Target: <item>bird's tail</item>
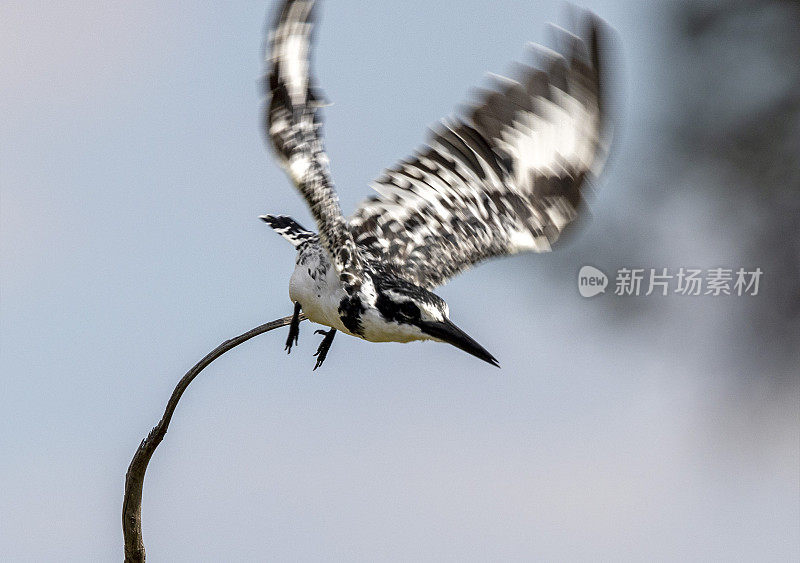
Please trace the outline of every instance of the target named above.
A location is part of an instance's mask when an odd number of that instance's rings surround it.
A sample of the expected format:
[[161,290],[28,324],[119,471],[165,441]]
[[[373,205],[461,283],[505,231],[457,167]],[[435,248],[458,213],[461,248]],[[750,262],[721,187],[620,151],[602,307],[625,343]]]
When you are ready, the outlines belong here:
[[319,240],[317,234],[307,230],[290,217],[277,215],[263,215],[259,217],[280,235],[291,243],[294,247],[298,247],[308,242],[315,242]]

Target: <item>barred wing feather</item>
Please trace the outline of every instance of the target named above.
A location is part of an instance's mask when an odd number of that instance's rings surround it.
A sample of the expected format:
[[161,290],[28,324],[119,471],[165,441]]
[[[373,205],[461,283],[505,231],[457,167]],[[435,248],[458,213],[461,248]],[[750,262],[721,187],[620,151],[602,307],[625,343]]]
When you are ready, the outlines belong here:
[[541,69],[522,66],[515,81],[497,76],[494,90],[483,92],[464,118],[447,119],[437,128],[424,149],[390,169],[372,185],[379,194],[363,202],[348,222],[357,244],[368,259],[381,264],[400,277],[430,290],[483,259],[526,251],[548,251],[564,229],[577,215],[586,181],[598,175],[602,167],[610,140],[602,99],[599,42],[601,24],[595,17],[587,17],[586,41],[558,29],[559,52],[538,48]]
[[330,176],[329,161],[323,146],[319,109],[323,105],[314,87],[310,73],[310,56],[314,18],[314,0],[284,0],[268,34],[266,60],[268,71],[263,85],[268,102],[265,110],[265,131],[280,163],[309,206],[318,228],[320,239],[327,251],[346,289],[352,291],[359,287],[362,274],[361,256],[356,247],[344,217]]

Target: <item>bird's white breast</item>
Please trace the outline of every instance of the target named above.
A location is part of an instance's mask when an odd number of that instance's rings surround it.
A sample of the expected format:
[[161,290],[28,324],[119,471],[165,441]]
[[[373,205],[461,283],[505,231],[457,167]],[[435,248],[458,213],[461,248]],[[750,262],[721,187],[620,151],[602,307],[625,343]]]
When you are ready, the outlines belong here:
[[312,322],[325,325],[351,334],[343,325],[338,311],[339,305],[345,294],[336,271],[330,263],[325,252],[320,246],[308,244],[302,247],[298,253],[295,268],[290,280],[289,289],[289,295],[292,301],[300,303],[303,311]]

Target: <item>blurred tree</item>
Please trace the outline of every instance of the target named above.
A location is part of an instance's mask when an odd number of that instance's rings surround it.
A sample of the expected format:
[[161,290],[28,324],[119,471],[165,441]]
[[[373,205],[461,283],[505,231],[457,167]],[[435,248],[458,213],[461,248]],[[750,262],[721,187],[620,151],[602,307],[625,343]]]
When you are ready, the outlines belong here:
[[763,289],[763,298],[751,302],[749,330],[741,331],[743,351],[760,365],[777,367],[767,371],[797,380],[800,371],[800,187],[800,1],[766,1],[691,2],[679,5],[676,15],[683,74],[676,88],[692,93],[682,99],[683,111],[677,112],[672,148],[694,167],[705,167],[717,181],[705,186],[727,211],[726,216],[740,225],[742,237],[737,243],[746,265],[761,267],[769,275]]

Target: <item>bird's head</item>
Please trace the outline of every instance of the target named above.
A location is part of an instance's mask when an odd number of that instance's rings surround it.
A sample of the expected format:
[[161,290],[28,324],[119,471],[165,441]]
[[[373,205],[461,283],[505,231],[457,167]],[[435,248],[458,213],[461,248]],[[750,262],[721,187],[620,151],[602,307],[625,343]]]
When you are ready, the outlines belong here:
[[434,340],[450,344],[468,353],[493,365],[499,367],[498,361],[483,347],[449,320],[449,307],[442,298],[423,288],[396,278],[384,279],[376,287],[375,308],[386,325],[387,330],[396,331],[408,340]]

